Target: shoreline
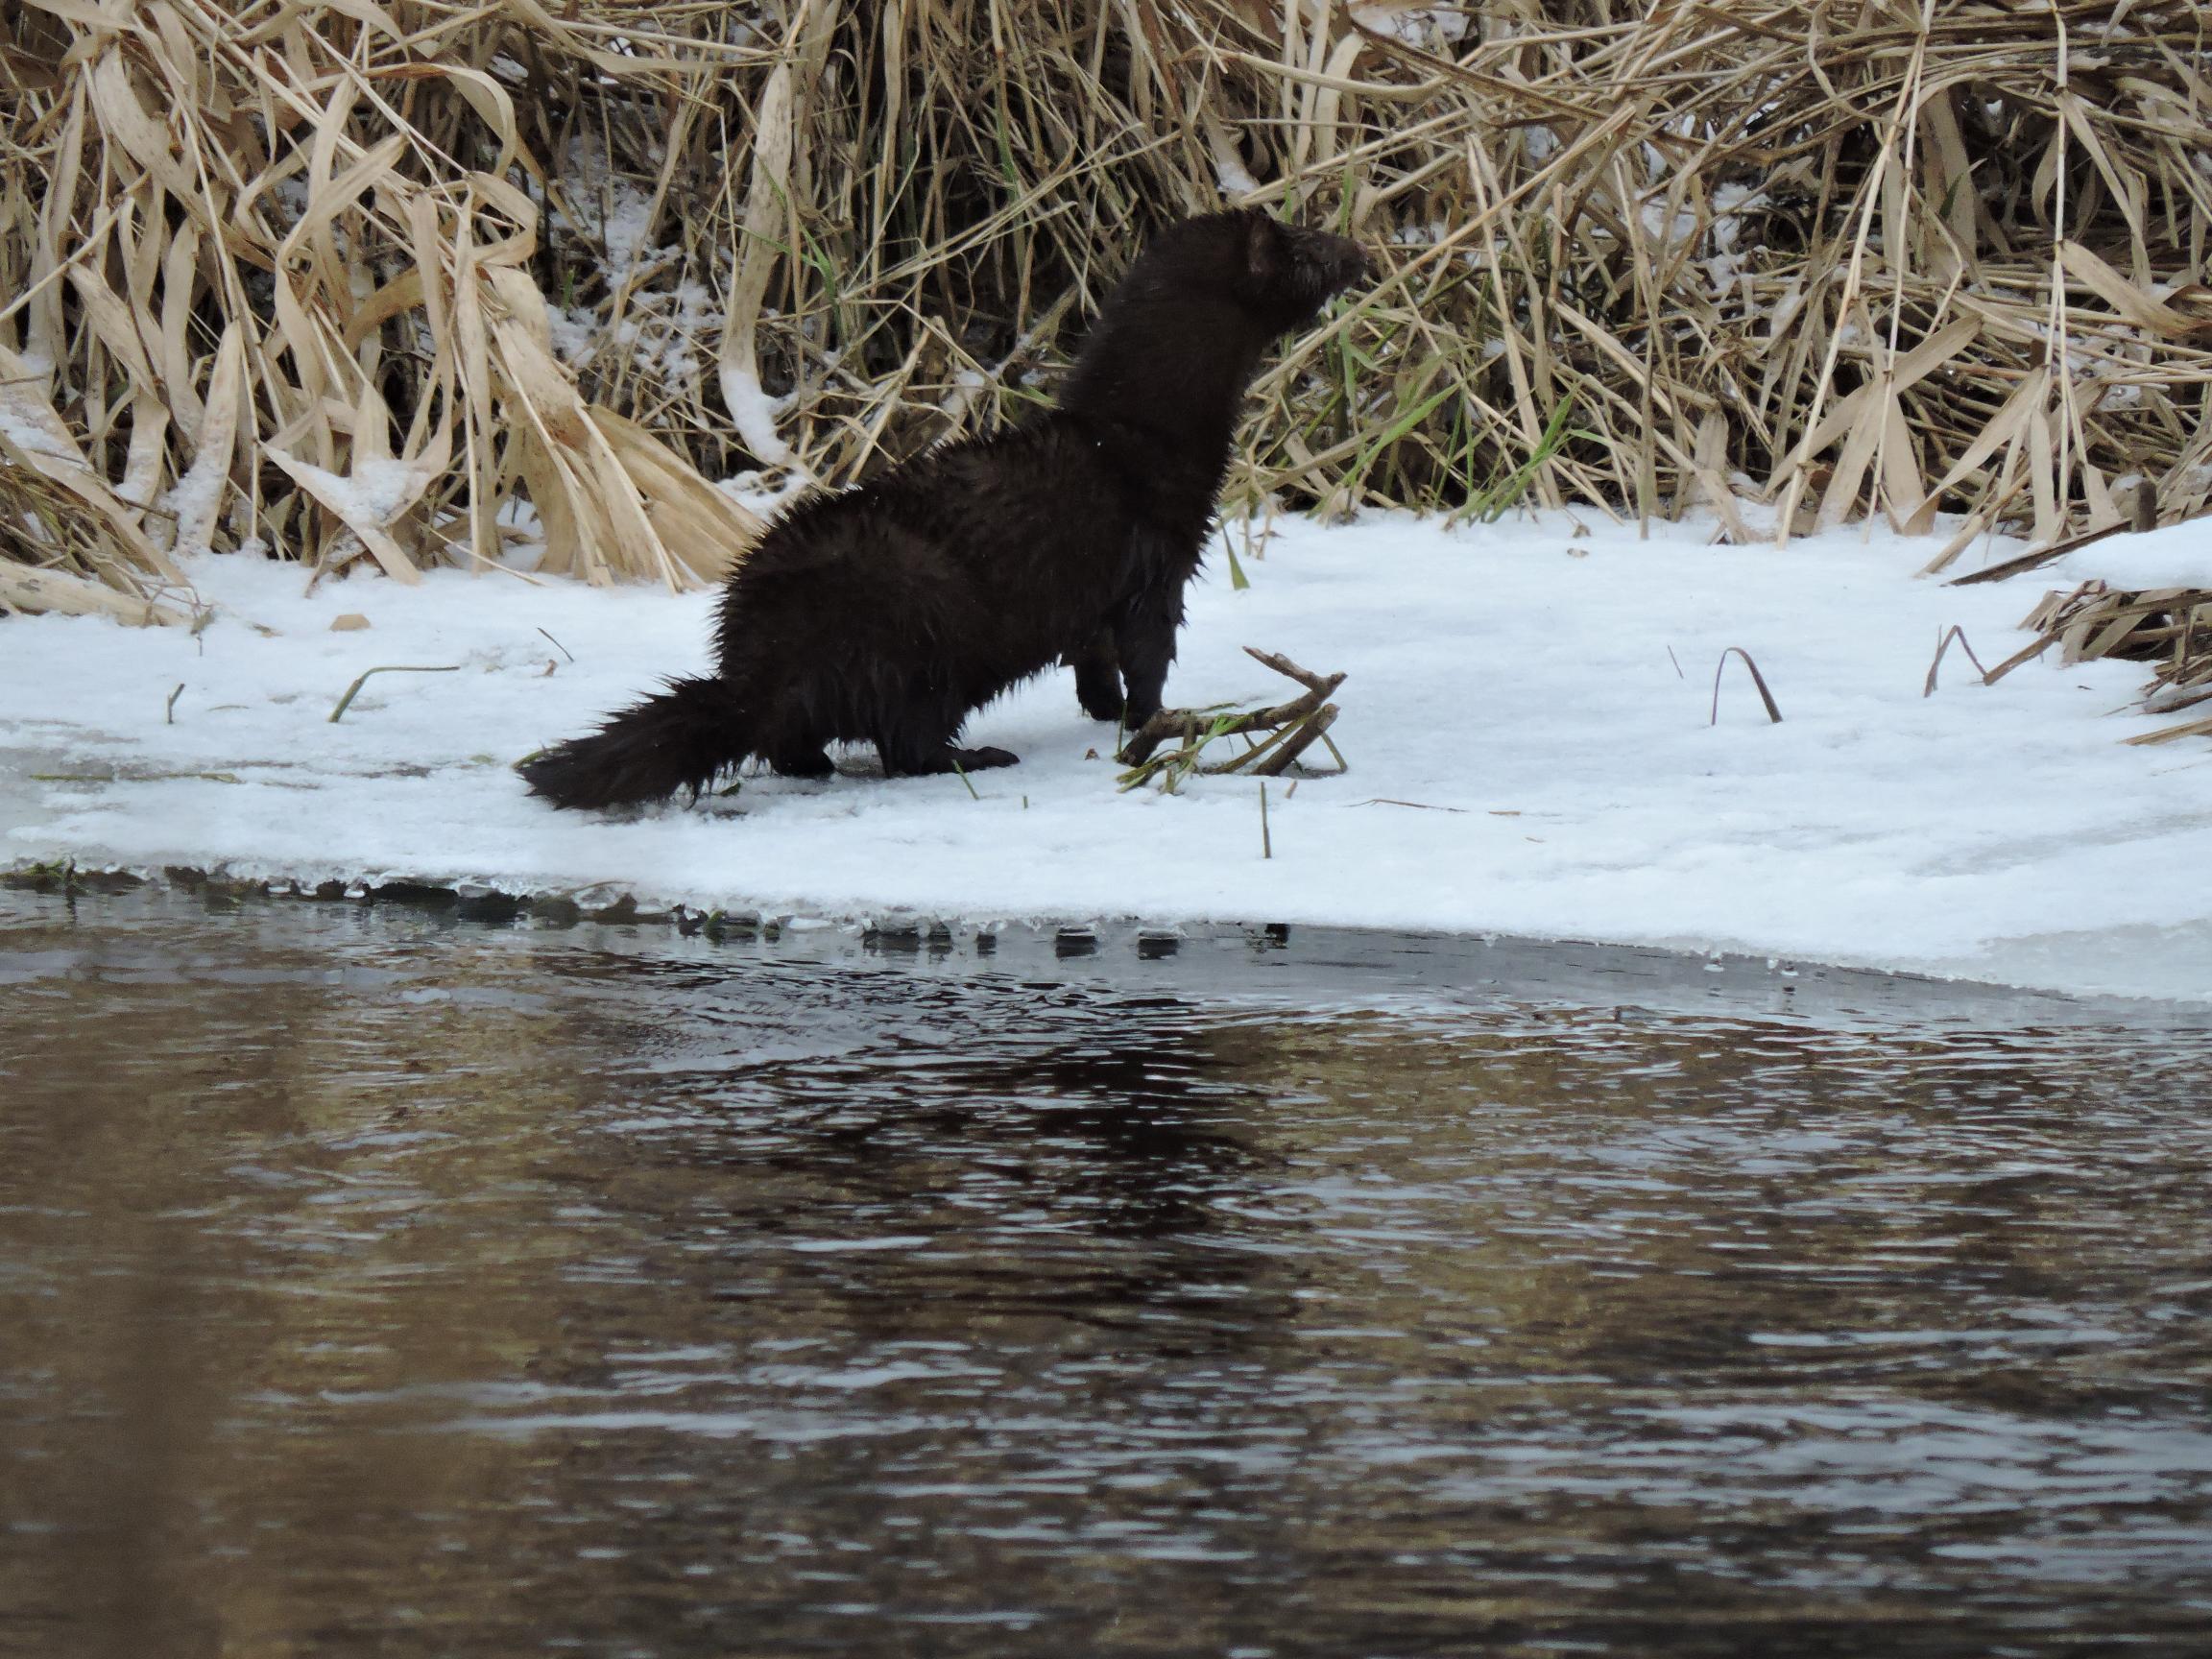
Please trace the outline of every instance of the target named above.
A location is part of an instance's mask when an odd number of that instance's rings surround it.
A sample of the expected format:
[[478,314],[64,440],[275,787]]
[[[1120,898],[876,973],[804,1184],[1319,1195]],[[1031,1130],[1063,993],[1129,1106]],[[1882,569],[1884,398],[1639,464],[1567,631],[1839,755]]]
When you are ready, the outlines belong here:
[[952,917],[892,910],[876,916],[835,916],[774,909],[708,910],[601,887],[571,892],[512,893],[479,884],[385,877],[299,880],[256,878],[190,868],[142,871],[18,865],[0,869],[0,916],[11,895],[167,906],[184,902],[226,912],[249,905],[397,912],[435,923],[477,927],[826,954],[834,960],[922,960],[971,973],[1066,974],[1072,967],[1116,982],[1157,963],[1219,973],[1228,957],[1267,963],[1270,994],[1310,993],[1319,1004],[1359,1006],[1369,998],[1427,998],[1478,988],[1505,998],[1846,1024],[2105,1022],[2194,1025],[2212,1017],[2212,997],[2108,994],[1735,950],[1488,933],[1222,920],[1164,921],[1140,917]]
[[[703,661],[711,596],[438,572],[414,589],[367,576],[306,587],[301,567],[222,555],[190,570],[216,615],[199,636],[48,615],[0,624],[0,867],[201,871],[244,882],[402,881],[471,895],[584,896],[583,904],[838,917],[1136,917],[1177,926],[1249,919],[1404,934],[1568,940],[1802,961],[2101,996],[2212,1002],[2212,892],[2188,878],[2212,859],[2212,757],[2199,741],[2133,748],[2123,740],[2165,724],[2139,708],[2140,662],[2036,661],[1986,686],[1954,652],[1931,693],[1930,656],[1955,627],[1987,662],[2009,656],[2039,592],[2136,563],[2187,571],[2200,535],[2109,540],[2030,581],[1959,589],[1913,578],[1931,544],[1863,525],[1775,548],[1711,545],[1712,524],[1608,526],[1556,514],[1471,528],[1382,513],[1338,527],[1286,518],[1243,558],[1244,589],[1220,569],[1195,590],[1168,698],[1184,708],[1278,697],[1281,678],[1244,655],[1254,645],[1344,678],[1333,734],[1351,771],[1274,782],[1264,831],[1252,778],[1190,777],[1176,793],[1120,788],[1112,729],[1082,717],[1064,669],[1028,683],[972,720],[966,740],[1021,755],[1021,766],[964,779],[882,779],[857,755],[829,780],[745,777],[736,793],[617,815],[556,811],[527,795],[510,763]],[[1755,660],[1784,720],[1771,722],[1735,650]]]

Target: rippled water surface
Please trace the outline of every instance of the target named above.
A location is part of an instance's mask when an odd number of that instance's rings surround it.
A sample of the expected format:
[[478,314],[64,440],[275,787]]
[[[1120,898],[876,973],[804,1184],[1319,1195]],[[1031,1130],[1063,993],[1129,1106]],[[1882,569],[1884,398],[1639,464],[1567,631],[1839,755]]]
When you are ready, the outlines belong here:
[[666,929],[489,927],[417,910],[0,895],[0,1648],[45,1654],[1696,1654],[2212,1652],[2212,1034],[2198,1017],[1604,953],[1266,940],[1033,942],[682,939]]

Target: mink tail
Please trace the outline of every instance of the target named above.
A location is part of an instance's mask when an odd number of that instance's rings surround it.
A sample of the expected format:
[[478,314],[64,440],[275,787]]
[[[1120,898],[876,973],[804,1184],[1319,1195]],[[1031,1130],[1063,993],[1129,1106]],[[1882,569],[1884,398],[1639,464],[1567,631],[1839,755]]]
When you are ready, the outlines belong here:
[[564,808],[599,808],[659,801],[687,788],[695,795],[721,770],[741,760],[752,751],[745,708],[728,680],[677,677],[666,682],[668,689],[610,717],[596,732],[559,744],[517,764],[532,791]]

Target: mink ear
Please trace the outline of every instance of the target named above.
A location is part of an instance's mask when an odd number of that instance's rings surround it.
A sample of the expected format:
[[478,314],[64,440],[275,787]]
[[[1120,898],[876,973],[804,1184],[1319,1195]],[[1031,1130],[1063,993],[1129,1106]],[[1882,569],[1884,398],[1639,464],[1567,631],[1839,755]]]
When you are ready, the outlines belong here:
[[1274,286],[1279,276],[1282,258],[1281,239],[1276,226],[1264,212],[1255,210],[1251,212],[1246,240],[1246,265],[1248,277],[1257,291],[1265,292]]

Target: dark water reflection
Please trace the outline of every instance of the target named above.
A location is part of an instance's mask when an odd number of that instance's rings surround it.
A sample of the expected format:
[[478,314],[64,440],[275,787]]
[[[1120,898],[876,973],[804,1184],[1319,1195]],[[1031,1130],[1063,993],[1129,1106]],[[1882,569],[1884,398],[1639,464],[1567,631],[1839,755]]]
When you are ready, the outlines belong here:
[[2212,1652],[2212,1037],[2200,1021],[1872,986],[1837,993],[1811,1018],[1671,987],[1616,999],[1448,978],[1382,995],[1340,973],[1278,983],[1108,944],[1089,955],[709,945],[661,933],[468,928],[416,913],[264,905],[208,915],[180,901],[0,899],[0,1648],[45,1654],[1034,1654]]

